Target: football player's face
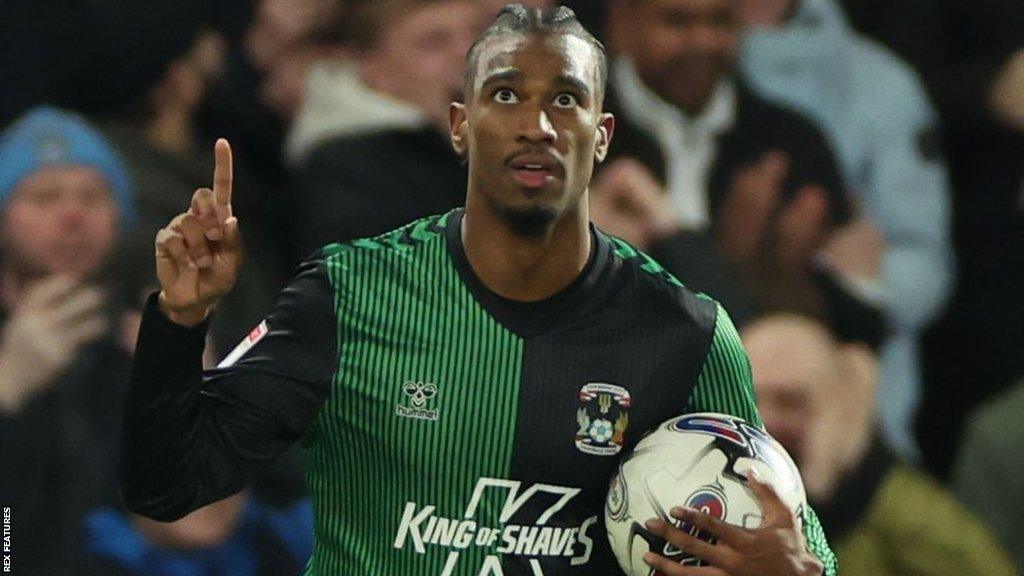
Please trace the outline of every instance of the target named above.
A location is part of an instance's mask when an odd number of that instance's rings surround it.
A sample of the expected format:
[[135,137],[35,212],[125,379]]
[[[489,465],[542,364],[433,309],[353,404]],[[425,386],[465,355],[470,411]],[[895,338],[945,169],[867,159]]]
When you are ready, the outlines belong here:
[[529,214],[552,220],[577,205],[589,184],[595,162],[604,159],[614,124],[611,115],[601,113],[602,97],[599,76],[599,54],[584,40],[571,35],[555,34],[542,37],[503,36],[492,40],[482,47],[473,76],[474,83],[465,105],[453,105],[451,114],[453,145],[468,157],[470,192],[482,194],[486,202],[499,212]]

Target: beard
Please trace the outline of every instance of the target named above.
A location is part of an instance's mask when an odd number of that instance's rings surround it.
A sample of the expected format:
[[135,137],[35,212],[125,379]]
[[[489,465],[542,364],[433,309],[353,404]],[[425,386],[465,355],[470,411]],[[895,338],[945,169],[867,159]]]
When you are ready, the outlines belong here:
[[519,237],[527,239],[538,238],[548,232],[559,217],[560,213],[556,208],[545,206],[511,207],[489,199],[488,202],[493,210],[508,226],[512,233]]

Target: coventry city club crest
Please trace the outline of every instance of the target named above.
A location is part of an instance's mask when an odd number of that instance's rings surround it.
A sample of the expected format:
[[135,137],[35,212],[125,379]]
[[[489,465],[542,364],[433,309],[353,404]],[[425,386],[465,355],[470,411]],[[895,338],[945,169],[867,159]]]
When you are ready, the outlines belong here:
[[576,415],[578,427],[575,437],[575,443],[578,449],[587,454],[600,455],[615,455],[621,451],[629,419],[628,412],[631,405],[630,393],[623,387],[605,383],[587,383],[580,391],[579,396],[580,406]]

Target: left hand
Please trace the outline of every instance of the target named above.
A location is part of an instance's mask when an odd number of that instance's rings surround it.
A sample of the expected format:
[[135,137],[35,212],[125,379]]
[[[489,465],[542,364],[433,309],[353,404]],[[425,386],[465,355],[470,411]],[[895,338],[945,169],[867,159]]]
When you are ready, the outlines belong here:
[[706,562],[709,566],[694,567],[681,565],[655,553],[646,553],[644,561],[666,576],[822,576],[824,569],[822,563],[808,551],[796,517],[781,499],[772,486],[763,482],[752,469],[748,474],[748,485],[760,500],[765,519],[757,529],[743,529],[694,510],[675,508],[670,512],[673,517],[691,525],[717,539],[717,545],[699,539],[660,519],[653,519],[647,522],[647,528],[654,534],[664,538],[679,549]]
[[677,231],[679,227],[678,218],[673,209],[667,194],[647,168],[634,159],[625,158],[616,160],[601,170],[590,188],[590,214],[593,221],[604,230],[643,250],[648,250],[654,242]]

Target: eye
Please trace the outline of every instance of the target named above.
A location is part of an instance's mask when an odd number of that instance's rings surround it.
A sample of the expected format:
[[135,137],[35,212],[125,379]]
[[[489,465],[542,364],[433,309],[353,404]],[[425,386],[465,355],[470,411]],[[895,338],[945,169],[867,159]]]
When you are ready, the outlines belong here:
[[511,104],[516,103],[519,101],[517,96],[512,90],[508,89],[500,89],[494,93],[494,100],[500,103],[507,104]]
[[572,94],[564,92],[557,95],[554,100],[554,104],[558,107],[563,108],[571,108],[578,105],[578,99]]

